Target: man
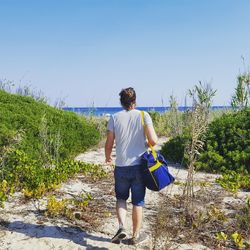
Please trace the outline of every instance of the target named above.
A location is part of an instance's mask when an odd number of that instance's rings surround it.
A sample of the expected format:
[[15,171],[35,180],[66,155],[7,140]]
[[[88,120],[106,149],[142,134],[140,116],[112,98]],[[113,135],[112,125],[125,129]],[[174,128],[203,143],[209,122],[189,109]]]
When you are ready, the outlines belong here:
[[[119,229],[111,241],[115,243],[120,243],[121,240],[127,237],[127,234],[125,228],[125,224],[127,209],[127,200],[131,191],[132,201],[133,206],[132,213],[132,222],[133,228],[132,237],[129,242],[132,244],[138,244],[142,239],[140,232],[142,222],[145,193],[146,188],[143,183],[141,173],[142,175],[141,155],[148,149],[148,143],[154,146],[157,142],[157,136],[154,129],[151,118],[147,112],[144,112],[144,120],[145,126],[143,128],[141,112],[135,108],[136,106],[136,94],[133,88],[130,87],[122,90],[119,95],[121,104],[124,110],[118,112],[111,116],[108,125],[107,139],[105,146],[105,151],[106,163],[111,164],[112,162],[111,154],[114,143],[116,144],[116,156],[114,176],[115,180],[116,206],[116,211],[119,224]],[[147,135],[148,142],[145,140]]]

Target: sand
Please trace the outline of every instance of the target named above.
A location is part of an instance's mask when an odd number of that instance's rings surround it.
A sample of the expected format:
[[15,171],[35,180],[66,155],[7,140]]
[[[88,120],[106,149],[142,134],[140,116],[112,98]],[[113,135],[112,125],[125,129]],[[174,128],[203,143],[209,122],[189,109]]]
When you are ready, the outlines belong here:
[[[86,249],[153,249],[152,238],[151,234],[154,216],[157,212],[157,208],[162,197],[167,195],[171,196],[182,192],[182,188],[178,185],[172,185],[159,192],[155,192],[147,191],[146,198],[146,205],[144,211],[144,221],[142,230],[148,235],[147,240],[136,247],[127,245],[127,241],[118,245],[110,242],[111,237],[116,233],[118,224],[115,215],[103,219],[102,224],[98,229],[87,232],[63,219],[53,219],[45,218],[38,212],[37,208],[44,209],[46,205],[47,198],[42,198],[39,202],[31,201],[22,203],[22,194],[16,193],[9,200],[6,204],[4,209],[0,209],[0,250],[32,250],[67,249],[71,250]],[[102,184],[86,183],[82,181],[82,176],[78,175],[73,179],[63,184],[59,191],[62,197],[66,197],[70,194],[78,194],[83,190],[97,194],[101,193],[102,189]],[[79,155],[76,160],[93,163],[101,164],[103,168],[109,171],[113,171],[112,167],[104,164],[104,147],[98,149],[89,151]],[[177,181],[181,182],[185,181],[187,175],[187,171],[176,166],[169,166],[170,172],[175,176]],[[203,180],[215,185],[215,179],[217,175],[202,173],[197,173],[194,178],[199,181]],[[200,244],[183,245],[175,245],[176,249],[183,250],[195,249],[200,250],[210,249]],[[131,218],[131,210],[132,206],[130,200],[128,201],[127,231],[131,234],[132,229]],[[115,196],[108,194],[104,198],[109,204],[111,210],[115,205]],[[241,192],[237,199],[243,200],[250,194]],[[225,202],[232,202],[233,197],[225,197]],[[158,147],[167,139],[161,138]],[[113,183],[110,183],[110,190],[113,191]],[[115,157],[115,151],[111,154]]]

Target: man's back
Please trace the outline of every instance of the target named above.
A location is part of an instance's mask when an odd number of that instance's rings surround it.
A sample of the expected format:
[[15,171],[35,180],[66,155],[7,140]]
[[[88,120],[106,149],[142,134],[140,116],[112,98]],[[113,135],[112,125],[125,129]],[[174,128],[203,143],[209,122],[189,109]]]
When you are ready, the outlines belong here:
[[[141,111],[134,109],[128,111],[124,110],[114,114],[111,117],[108,124],[108,130],[112,131],[115,135],[116,149],[116,163],[115,161],[116,166],[131,166],[140,164],[140,156],[145,152],[146,148],[146,139],[144,134],[144,130],[141,119]],[[146,125],[152,124],[152,120],[147,112],[144,112],[145,116],[144,120]]]

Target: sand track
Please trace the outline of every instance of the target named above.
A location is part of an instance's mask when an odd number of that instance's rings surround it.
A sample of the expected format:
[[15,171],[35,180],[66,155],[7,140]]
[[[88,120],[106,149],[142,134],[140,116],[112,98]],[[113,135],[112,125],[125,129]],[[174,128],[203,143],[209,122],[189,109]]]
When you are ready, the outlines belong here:
[[[85,181],[83,176],[79,175],[63,184],[58,192],[63,198],[70,194],[78,194],[83,190],[91,193],[96,197],[105,201],[106,209],[110,212],[111,216],[100,218],[101,224],[97,227],[92,226],[89,230],[84,229],[77,223],[74,225],[70,222],[64,219],[49,219],[39,214],[38,205],[40,210],[45,209],[47,198],[45,197],[37,202],[22,202],[22,194],[17,193],[6,202],[5,208],[0,210],[0,250],[32,250],[67,249],[71,250],[86,249],[153,249],[153,242],[151,233],[153,229],[155,215],[160,201],[162,197],[167,195],[171,196],[182,192],[180,186],[176,185],[172,185],[160,192],[152,192],[147,190],[146,199],[146,205],[144,211],[144,217],[143,230],[148,236],[147,240],[138,246],[134,247],[128,245],[126,240],[122,243],[118,245],[110,243],[110,239],[115,233],[117,229],[117,222],[114,209],[115,203],[113,180],[112,178],[104,179],[95,183]],[[104,164],[104,147],[98,149],[89,151],[76,157],[77,160],[81,161],[101,164],[103,168],[110,172],[112,177],[112,167]],[[184,182],[188,171],[170,165],[169,169],[176,177],[177,182]],[[194,176],[198,181],[202,180],[209,181],[213,186],[216,176],[204,173],[198,173]],[[195,249],[199,250],[204,249],[210,249],[198,244],[187,245],[183,244],[175,247],[178,249]],[[127,230],[130,234],[132,230],[131,215],[131,210],[132,206],[130,200],[128,201]],[[158,148],[165,140],[165,138],[161,138]],[[113,151],[113,155],[115,158],[115,152]]]

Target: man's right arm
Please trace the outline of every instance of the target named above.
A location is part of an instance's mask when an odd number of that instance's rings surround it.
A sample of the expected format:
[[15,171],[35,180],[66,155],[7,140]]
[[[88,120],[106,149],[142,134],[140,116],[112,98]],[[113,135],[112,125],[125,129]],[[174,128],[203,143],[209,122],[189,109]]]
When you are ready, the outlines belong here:
[[114,142],[115,136],[113,132],[112,131],[108,131],[107,133],[107,137],[105,145],[105,158],[106,158],[105,162],[109,164],[112,164],[112,159],[111,155]]

